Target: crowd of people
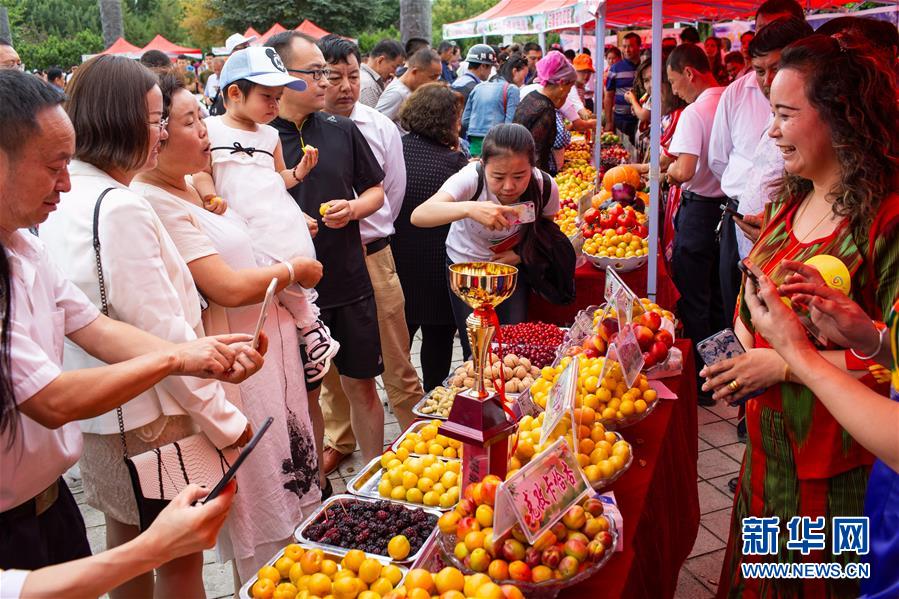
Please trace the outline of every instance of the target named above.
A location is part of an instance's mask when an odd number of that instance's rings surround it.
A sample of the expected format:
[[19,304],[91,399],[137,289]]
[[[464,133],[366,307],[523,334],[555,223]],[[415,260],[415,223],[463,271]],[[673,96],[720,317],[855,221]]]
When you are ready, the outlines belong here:
[[[207,56],[203,68],[150,51],[138,60],[100,55],[79,66],[71,79],[52,69],[44,78],[26,72],[11,45],[0,41],[0,224],[3,318],[0,339],[0,435],[4,444],[0,490],[0,562],[5,596],[110,592],[110,597],[203,596],[201,549],[215,545],[221,560],[233,562],[235,589],[292,537],[294,527],[332,493],[327,476],[358,446],[365,461],[380,455],[386,440],[377,377],[402,428],[412,423],[412,406],[448,376],[456,337],[468,358],[467,306],[449,291],[448,264],[488,260],[522,267],[517,290],[497,311],[503,324],[526,321],[529,295],[548,285],[537,250],[560,204],[556,175],[573,131],[613,130],[635,142],[638,172],[648,174],[650,94],[661,94],[663,199],[662,257],[680,296],[676,310],[686,336],[697,342],[731,326],[747,353],[695,371],[701,406],[723,401],[743,405],[746,453],[735,491],[734,513],[718,596],[769,595],[774,591],[740,575],[740,523],[745,516],[871,516],[877,568],[862,590],[873,598],[899,593],[897,523],[899,405],[891,403],[879,367],[893,367],[892,392],[899,390],[895,362],[899,275],[899,143],[896,85],[897,28],[854,17],[837,18],[814,33],[796,0],[767,0],[735,53],[714,35],[702,41],[692,26],[662,41],[664,73],[655,90],[647,48],[634,31],[604,50],[606,69],[597,74],[590,51],[546,51],[534,42],[504,47],[382,40],[364,56],[354,42],[333,34],[317,40],[294,30],[276,34],[263,46],[237,33],[227,39],[228,57]],[[270,415],[274,422],[236,478],[240,488],[199,507],[202,489],[190,484],[165,507],[141,495],[135,460],[199,438],[221,457],[244,445]],[[78,462],[87,502],[105,515],[109,566],[90,554],[83,519],[62,475]],[[849,579],[778,582],[797,596],[859,594]],[[832,290],[806,261],[822,254],[841,262],[852,284],[845,292]],[[271,281],[277,292],[255,345],[251,335]],[[791,297],[820,334],[812,340],[780,296]],[[534,203],[536,223],[511,224],[521,202]],[[421,333],[421,378],[411,362],[411,338]],[[554,267],[573,286],[573,268],[564,257]],[[793,563],[796,552],[781,545],[776,558]],[[848,561],[846,556],[821,556],[819,561]],[[751,278],[737,267],[747,257]],[[594,99],[597,76],[605,94]]]

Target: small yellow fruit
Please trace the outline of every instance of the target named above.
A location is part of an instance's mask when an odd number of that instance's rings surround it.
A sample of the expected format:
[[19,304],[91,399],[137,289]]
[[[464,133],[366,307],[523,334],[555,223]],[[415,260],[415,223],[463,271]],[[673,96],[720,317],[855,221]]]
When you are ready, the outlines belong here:
[[392,559],[397,560],[405,559],[409,555],[411,548],[409,540],[403,535],[396,535],[388,542],[388,553]]

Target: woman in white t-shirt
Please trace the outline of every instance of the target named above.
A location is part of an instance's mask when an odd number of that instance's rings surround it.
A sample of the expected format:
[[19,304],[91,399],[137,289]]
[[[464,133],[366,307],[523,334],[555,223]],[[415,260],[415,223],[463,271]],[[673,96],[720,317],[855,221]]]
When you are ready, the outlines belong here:
[[[470,164],[448,179],[437,193],[416,209],[411,216],[412,225],[423,227],[434,227],[452,223],[446,242],[447,263],[492,261],[517,266],[522,261],[518,252],[526,224],[514,224],[524,213],[534,214],[539,206],[543,206],[540,217],[551,219],[559,209],[559,195],[556,183],[537,168],[534,141],[529,131],[520,124],[501,124],[493,127],[484,138],[480,162]],[[527,313],[528,288],[520,276],[515,293],[496,309],[501,323],[510,324],[524,321]],[[451,293],[453,311],[466,360],[471,353],[465,332],[465,319],[472,310]],[[550,182],[549,194],[544,194],[544,181]]]

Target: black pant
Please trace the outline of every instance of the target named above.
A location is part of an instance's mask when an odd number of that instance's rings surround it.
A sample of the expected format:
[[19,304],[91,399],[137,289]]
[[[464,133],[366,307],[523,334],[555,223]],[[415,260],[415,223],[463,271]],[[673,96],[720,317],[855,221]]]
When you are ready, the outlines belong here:
[[[719,276],[719,262],[720,250],[716,232],[722,211],[719,205],[725,202],[726,198],[706,198],[684,191],[675,221],[675,235],[672,262],[672,278],[681,296],[678,302],[678,314],[683,322],[686,335],[694,344],[723,329],[725,325]],[[697,380],[701,384],[698,372],[704,366],[701,360],[696,360]]]
[[38,516],[32,514],[0,515],[0,569],[18,569],[35,570],[40,568],[90,556],[91,550],[87,539],[84,521],[76,503],[65,482],[60,477],[58,498],[51,507]]
[[[719,274],[724,316],[726,322],[731,322],[734,315],[742,279],[741,274],[737,265],[740,259],[738,251],[736,226],[730,213],[724,212],[719,239],[720,248],[719,265]],[[730,200],[729,205],[736,208],[738,202]]]
[[422,332],[422,339],[420,357],[424,390],[428,392],[441,385],[449,374],[451,368],[454,340],[457,328],[454,324],[444,325],[416,324],[407,320],[410,341],[420,328]]

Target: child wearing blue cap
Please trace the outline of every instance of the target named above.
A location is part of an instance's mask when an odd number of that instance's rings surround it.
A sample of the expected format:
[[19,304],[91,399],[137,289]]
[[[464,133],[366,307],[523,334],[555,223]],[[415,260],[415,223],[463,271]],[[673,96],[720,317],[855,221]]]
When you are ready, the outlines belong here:
[[[315,250],[309,228],[309,220],[288,193],[288,189],[300,184],[317,163],[318,151],[310,146],[305,147],[303,159],[292,169],[286,168],[278,132],[267,124],[278,116],[278,105],[285,86],[302,92],[306,87],[305,81],[289,76],[277,52],[269,47],[251,47],[231,54],[219,77],[226,114],[205,119],[211,146],[211,163],[206,172],[194,174],[194,184],[204,200],[204,206],[211,211],[222,214],[229,206],[247,221],[252,236],[254,253],[261,264],[284,263],[290,272],[292,267],[285,259],[300,256],[315,258]],[[279,300],[290,311],[300,332],[304,369],[307,383],[315,382],[324,376],[339,348],[339,343],[330,337],[330,332],[319,318],[319,311],[314,302],[317,295],[313,289],[304,289],[298,285],[290,285],[278,294]]]

